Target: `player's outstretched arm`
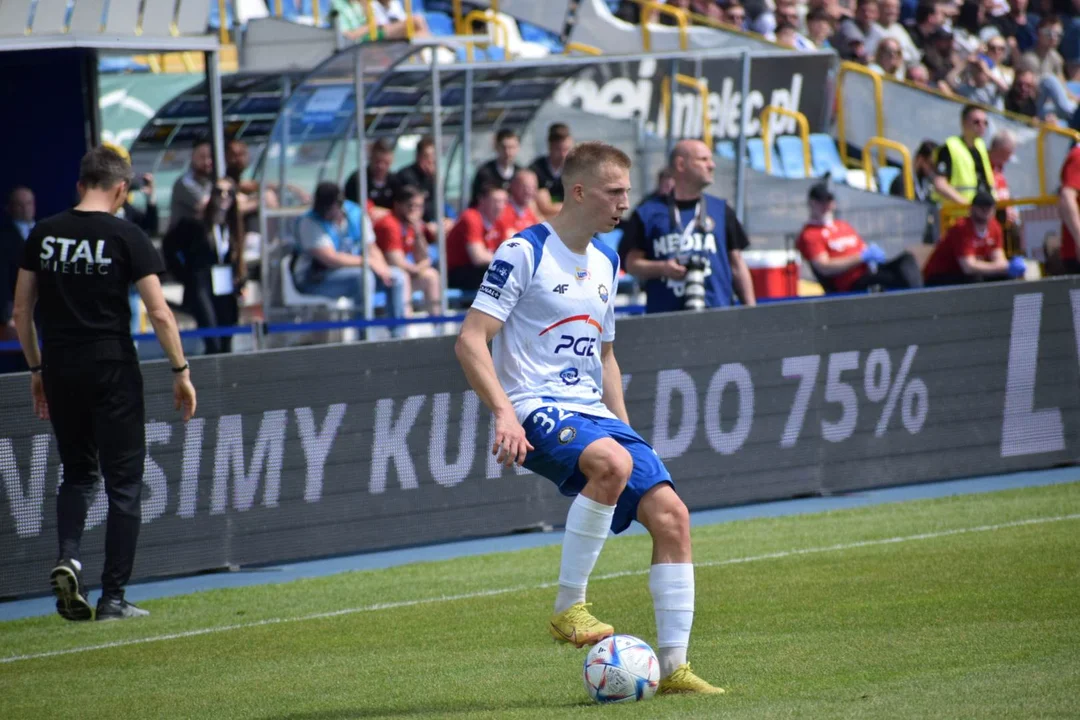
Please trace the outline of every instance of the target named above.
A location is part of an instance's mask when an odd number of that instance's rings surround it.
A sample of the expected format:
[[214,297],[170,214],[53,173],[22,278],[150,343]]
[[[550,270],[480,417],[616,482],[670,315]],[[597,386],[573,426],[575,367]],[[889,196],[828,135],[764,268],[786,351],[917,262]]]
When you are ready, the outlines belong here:
[[606,342],[602,344],[601,354],[602,364],[603,402],[620,420],[629,425],[629,420],[625,405],[621,375],[621,371],[614,354],[613,342]]
[[514,463],[523,464],[527,451],[534,449],[525,437],[525,431],[517,419],[514,409],[498,379],[488,344],[501,329],[504,323],[497,318],[472,308],[467,314],[455,346],[455,352],[470,385],[495,417],[495,443],[492,450],[499,462],[508,466]]

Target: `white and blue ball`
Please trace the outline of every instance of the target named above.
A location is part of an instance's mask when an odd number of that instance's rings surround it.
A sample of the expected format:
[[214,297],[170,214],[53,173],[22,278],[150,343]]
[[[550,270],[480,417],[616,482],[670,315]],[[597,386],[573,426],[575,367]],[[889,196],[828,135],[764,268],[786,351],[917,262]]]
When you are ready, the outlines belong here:
[[628,635],[614,635],[592,646],[584,662],[584,681],[586,689],[592,699],[601,703],[632,702],[650,699],[656,692],[660,677],[660,669],[656,655],[650,646],[639,638]]

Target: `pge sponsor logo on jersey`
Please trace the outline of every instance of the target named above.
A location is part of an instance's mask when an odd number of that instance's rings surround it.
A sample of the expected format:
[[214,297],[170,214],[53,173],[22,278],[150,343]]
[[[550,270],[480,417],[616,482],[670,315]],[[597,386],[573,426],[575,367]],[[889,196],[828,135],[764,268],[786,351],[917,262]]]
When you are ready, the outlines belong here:
[[506,261],[499,259],[493,260],[486,273],[485,281],[499,288],[503,288],[514,266]]
[[[589,336],[579,336],[568,334],[561,334],[553,354],[558,354],[563,351],[567,351],[581,357],[591,356],[595,355],[595,346],[597,338]],[[582,322],[596,328],[602,335],[602,325],[588,315],[578,315],[565,318],[549,326],[539,333],[540,337],[557,327],[571,323]]]
[[571,367],[562,371],[559,376],[562,381],[567,385],[572,386],[578,384],[580,380],[579,372],[577,368]]

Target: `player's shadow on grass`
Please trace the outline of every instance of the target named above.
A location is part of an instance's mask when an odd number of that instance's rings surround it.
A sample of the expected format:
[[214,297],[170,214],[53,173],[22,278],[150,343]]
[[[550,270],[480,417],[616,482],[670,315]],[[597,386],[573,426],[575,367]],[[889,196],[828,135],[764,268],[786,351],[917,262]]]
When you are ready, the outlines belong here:
[[492,712],[515,709],[552,710],[562,710],[581,709],[588,706],[599,708],[603,706],[586,699],[577,702],[555,703],[538,707],[535,702],[506,702],[491,705],[462,703],[441,703],[405,708],[330,709],[324,710],[265,716],[263,720],[348,720],[354,718],[382,717],[387,718],[406,718],[420,716],[449,717],[487,711]]

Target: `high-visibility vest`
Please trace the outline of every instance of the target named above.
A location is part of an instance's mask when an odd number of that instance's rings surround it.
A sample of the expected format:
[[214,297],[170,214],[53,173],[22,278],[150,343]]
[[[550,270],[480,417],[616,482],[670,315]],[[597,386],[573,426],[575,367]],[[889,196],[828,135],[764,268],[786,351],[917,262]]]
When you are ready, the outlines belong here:
[[[975,158],[961,136],[955,135],[946,139],[945,144],[949,151],[951,162],[951,173],[948,183],[970,204],[978,190],[979,181]],[[989,192],[993,193],[994,175],[984,141],[980,138],[975,138],[974,148],[982,164]],[[930,194],[934,202],[940,203],[946,199],[935,190]]]

